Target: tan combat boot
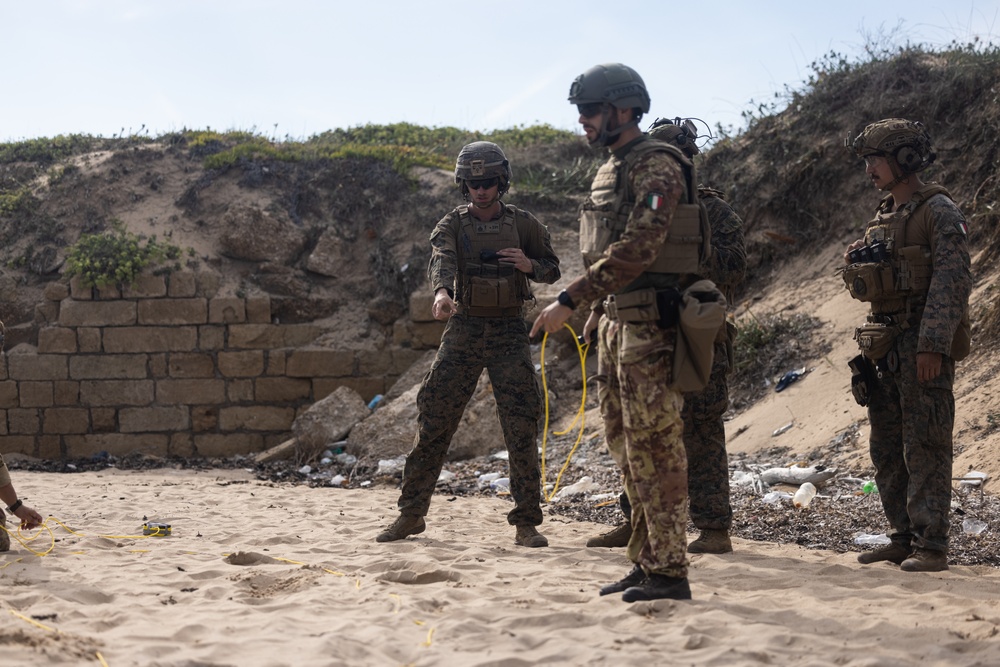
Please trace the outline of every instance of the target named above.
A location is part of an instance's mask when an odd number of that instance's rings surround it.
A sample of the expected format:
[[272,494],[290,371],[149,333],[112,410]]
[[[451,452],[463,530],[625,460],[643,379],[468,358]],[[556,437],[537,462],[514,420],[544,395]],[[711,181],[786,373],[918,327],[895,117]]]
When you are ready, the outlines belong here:
[[591,539],[586,542],[586,547],[624,547],[628,545],[632,534],[631,523],[627,522],[611,530]]
[[546,538],[538,532],[534,526],[523,526],[516,526],[515,544],[521,546],[535,548],[548,546],[548,542]]
[[0,552],[5,552],[10,550],[10,537],[6,530],[6,523],[5,512],[0,508]]
[[376,542],[387,542],[399,540],[411,535],[422,533],[425,529],[425,522],[422,516],[415,515],[401,514],[393,523],[376,537]]
[[862,553],[857,557],[859,563],[866,564],[870,564],[883,561],[889,561],[900,566],[911,554],[911,549],[899,544],[893,543],[872,551]]
[[705,553],[716,554],[729,553],[733,551],[733,546],[728,531],[719,529],[707,529],[701,531],[699,537],[690,543],[687,548],[688,553]]
[[947,559],[947,552],[918,548],[907,558],[900,565],[900,569],[909,572],[935,572],[948,570]]

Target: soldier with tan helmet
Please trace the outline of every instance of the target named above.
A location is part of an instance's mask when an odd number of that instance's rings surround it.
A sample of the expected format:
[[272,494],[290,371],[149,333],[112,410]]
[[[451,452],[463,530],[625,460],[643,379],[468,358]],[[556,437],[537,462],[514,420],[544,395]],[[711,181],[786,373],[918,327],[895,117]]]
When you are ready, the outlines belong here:
[[447,214],[432,230],[428,278],[435,297],[431,312],[436,319],[448,322],[435,360],[417,395],[418,431],[413,449],[406,458],[397,520],[377,536],[378,543],[397,540],[425,531],[425,517],[452,438],[484,368],[489,372],[510,465],[510,489],[514,504],[507,521],[515,527],[515,544],[528,547],[547,547],[547,539],[535,529],[542,523],[540,470],[537,442],[542,402],[524,319],[525,303],[533,298],[528,281],[551,284],[560,278],[559,261],[553,251],[548,230],[532,214],[500,201],[511,185],[512,169],[503,151],[495,143],[480,141],[465,145],[456,161],[455,180],[467,202]]
[[843,277],[853,297],[870,305],[868,319],[855,333],[861,352],[850,364],[855,373],[851,383],[857,402],[867,406],[871,425],[870,449],[879,495],[890,526],[890,545],[859,555],[862,564],[889,561],[905,571],[939,571],[947,569],[953,447],[955,362],[967,356],[971,342],[968,315],[968,301],[972,285],[965,218],[944,186],[923,182],[918,174],[936,160],[929,136],[922,123],[892,117],[869,125],[850,143],[856,155],[864,160],[866,173],[876,188],[885,193],[862,238],[847,247]]
[[[729,407],[728,376],[732,369],[732,345],[735,338],[735,325],[728,321],[715,340],[715,352],[709,383],[703,390],[685,393],[682,414],[688,469],[689,516],[700,534],[687,548],[688,553],[727,553],[733,550],[729,534],[733,518],[729,486],[729,472],[723,416]],[[706,210],[711,229],[712,256],[699,273],[713,281],[725,295],[728,302],[733,303],[737,285],[743,281],[746,269],[746,255],[742,220],[728,203],[720,191],[699,185],[698,196]],[[648,136],[678,147],[690,160],[699,153],[697,129],[691,119],[656,119],[647,132]],[[627,495],[623,492],[619,498],[626,521],[612,530],[588,540],[587,547],[622,547],[627,545],[633,531],[630,522],[631,509]],[[595,324],[588,321],[584,333]]]
[[[650,108],[650,98],[640,74],[624,64],[613,63],[595,66],[576,78],[570,89],[569,101],[577,106],[579,121],[591,146],[609,148],[610,158],[597,172],[580,217],[580,242],[586,268],[537,318],[530,333],[559,331],[578,304],[603,302],[598,331],[599,398],[608,448],[623,474],[624,486],[631,504],[632,533],[626,553],[634,568],[623,578],[600,589],[601,596],[620,592],[624,601],[691,598],[686,551],[687,498],[687,465],[682,437],[683,396],[675,377],[675,350],[678,346],[681,292],[695,283],[707,239],[698,235],[702,220],[691,161],[676,147],[648,138],[637,125]],[[691,226],[696,234],[673,234]],[[721,312],[714,328],[723,322]]]

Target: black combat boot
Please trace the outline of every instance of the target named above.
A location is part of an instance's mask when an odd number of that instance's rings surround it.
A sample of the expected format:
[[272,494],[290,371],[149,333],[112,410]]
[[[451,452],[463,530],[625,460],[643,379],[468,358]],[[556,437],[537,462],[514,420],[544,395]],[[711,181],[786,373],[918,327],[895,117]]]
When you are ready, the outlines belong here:
[[630,587],[623,592],[622,600],[626,602],[661,599],[690,600],[692,596],[688,580],[684,578],[678,578],[653,573],[649,575],[641,584]]
[[624,591],[629,588],[641,584],[646,578],[646,574],[637,563],[630,572],[622,580],[603,586],[600,590],[600,595],[603,596]]

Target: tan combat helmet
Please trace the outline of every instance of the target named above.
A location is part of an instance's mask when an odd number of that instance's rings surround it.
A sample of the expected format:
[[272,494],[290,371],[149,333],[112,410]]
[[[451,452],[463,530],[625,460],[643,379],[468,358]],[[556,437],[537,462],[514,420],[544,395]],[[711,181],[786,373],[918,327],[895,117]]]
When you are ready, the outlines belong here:
[[498,192],[498,197],[506,193],[509,189],[512,178],[512,172],[509,162],[500,147],[494,143],[485,141],[478,141],[466,145],[461,150],[456,161],[455,174],[455,182],[460,185],[463,195],[468,195],[468,187],[465,181],[487,179],[495,177],[499,179]]
[[936,153],[932,150],[930,138],[922,123],[896,118],[891,118],[869,124],[853,141],[851,146],[858,157],[862,158],[873,155],[892,158],[904,175],[918,172],[928,167],[936,158]]
[[646,133],[651,137],[678,147],[688,158],[692,158],[701,152],[696,143],[698,137],[697,130],[691,119],[682,119],[678,117],[672,120],[668,119],[656,119]]

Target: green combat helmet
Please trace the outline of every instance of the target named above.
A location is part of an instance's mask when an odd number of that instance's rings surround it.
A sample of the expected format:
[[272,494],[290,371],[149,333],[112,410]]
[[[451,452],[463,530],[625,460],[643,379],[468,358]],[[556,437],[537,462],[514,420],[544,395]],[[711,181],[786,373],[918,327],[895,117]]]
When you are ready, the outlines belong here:
[[869,124],[853,141],[851,146],[858,157],[879,156],[892,158],[904,175],[918,172],[928,167],[936,158],[936,154],[932,149],[929,136],[921,123],[904,119],[892,118]]
[[696,143],[698,137],[697,130],[691,119],[682,119],[678,117],[672,120],[668,119],[656,119],[647,132],[650,137],[673,145],[681,149],[688,158],[692,158],[701,152]]
[[499,179],[498,192],[498,198],[508,191],[512,178],[512,172],[509,162],[500,147],[494,143],[485,141],[478,141],[465,145],[461,150],[456,161],[455,174],[455,182],[460,185],[463,196],[467,196],[469,191],[465,181],[487,179],[495,177]]
[[[650,110],[650,97],[642,79],[635,70],[621,63],[610,63],[592,67],[575,79],[571,85],[568,100],[579,108],[582,115],[595,115],[598,110],[602,112],[604,117],[599,137],[594,143],[605,145],[612,144],[621,131],[628,127],[637,125],[642,115]],[[634,120],[612,131],[607,131],[607,117],[612,106],[619,109],[637,109]],[[588,105],[600,105],[592,109],[594,113],[583,113]]]

